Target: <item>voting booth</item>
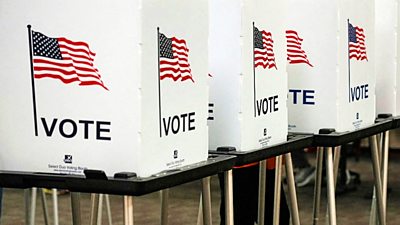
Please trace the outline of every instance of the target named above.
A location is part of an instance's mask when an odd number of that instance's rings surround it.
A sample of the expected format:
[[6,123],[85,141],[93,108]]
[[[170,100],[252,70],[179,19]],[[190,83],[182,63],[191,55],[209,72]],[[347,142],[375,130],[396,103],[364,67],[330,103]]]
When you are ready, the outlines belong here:
[[286,1],[236,0],[212,0],[210,4],[210,35],[209,48],[210,96],[208,124],[209,128],[209,145],[211,150],[215,150],[219,147],[230,146],[234,147],[239,151],[245,151],[258,149],[281,142],[286,141],[287,131],[287,80],[285,47]]
[[208,67],[208,0],[168,0],[127,0],[117,1],[95,0],[83,1],[17,0],[1,0],[0,5],[0,70],[2,75],[0,79],[0,170],[44,172],[67,174],[82,174],[84,169],[104,170],[108,177],[118,172],[135,172],[139,176],[147,176],[165,170],[173,169],[207,159],[208,147],[207,119],[208,89],[207,81]]
[[376,45],[375,47],[376,51],[376,114],[385,113],[389,113],[395,116],[400,114],[400,92],[398,89],[400,84],[398,56],[400,43],[398,39],[399,27],[398,28],[399,21],[398,0],[380,0],[375,2],[375,23]]
[[337,132],[352,131],[373,124],[375,117],[375,75],[374,70],[375,66],[374,11],[374,0],[339,0],[333,1],[289,0],[289,22],[286,32],[287,44],[289,92],[288,97],[289,123],[289,131],[318,133],[320,128],[334,128]]

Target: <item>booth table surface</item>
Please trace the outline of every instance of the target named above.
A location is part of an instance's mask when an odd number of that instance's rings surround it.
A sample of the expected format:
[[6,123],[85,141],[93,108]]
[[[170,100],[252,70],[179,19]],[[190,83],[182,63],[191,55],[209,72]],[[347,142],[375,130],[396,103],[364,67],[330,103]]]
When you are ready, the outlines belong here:
[[314,134],[314,141],[313,145],[320,147],[333,147],[342,145],[354,141],[365,138],[387,131],[395,128],[400,127],[400,118],[394,117],[396,118],[391,117],[383,119],[377,119],[375,124],[365,127],[355,131],[343,132],[339,133],[335,132],[328,134]]
[[400,116],[393,117],[393,121],[392,119],[393,122],[392,129],[400,128]]
[[281,155],[297,150],[301,150],[307,147],[312,146],[313,142],[313,136],[309,134],[288,134],[288,141],[274,145],[269,146],[261,149],[248,151],[208,151],[212,154],[230,155],[237,156],[235,166],[240,166],[251,163],[257,162],[273,157]]
[[0,171],[0,186],[10,188],[29,188],[33,187],[48,188],[67,189],[73,192],[102,193],[107,194],[125,195],[138,196],[186,183],[192,181],[200,179],[226,171],[232,168],[235,163],[235,156],[219,155],[209,155],[208,160],[198,163],[180,168],[159,173],[149,177],[135,177],[123,178],[105,177],[92,177],[77,175],[72,175],[52,174],[28,172]]

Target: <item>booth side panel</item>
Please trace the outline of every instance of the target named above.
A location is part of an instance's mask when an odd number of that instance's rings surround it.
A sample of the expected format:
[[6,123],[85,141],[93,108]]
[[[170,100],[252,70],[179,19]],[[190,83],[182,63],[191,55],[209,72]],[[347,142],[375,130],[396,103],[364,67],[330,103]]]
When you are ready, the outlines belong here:
[[[6,1],[0,1],[0,25],[1,29],[0,42],[0,70],[2,74],[0,84],[1,99],[0,104],[0,143],[2,147],[0,153],[1,169],[34,172],[81,174],[85,168],[104,170],[109,175],[122,171],[134,171],[137,164],[135,154],[140,149],[138,133],[140,125],[139,70],[138,56],[139,30],[136,21],[140,20],[138,10],[138,1],[84,1],[55,2],[46,0],[34,1]],[[27,25],[31,25],[31,31],[28,30]]]

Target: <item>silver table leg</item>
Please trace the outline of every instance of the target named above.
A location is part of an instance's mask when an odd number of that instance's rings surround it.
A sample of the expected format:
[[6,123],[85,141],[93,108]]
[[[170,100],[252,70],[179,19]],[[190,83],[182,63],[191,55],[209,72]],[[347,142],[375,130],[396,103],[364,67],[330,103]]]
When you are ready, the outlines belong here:
[[90,225],[96,225],[97,223],[98,210],[99,198],[99,194],[91,194],[91,208],[90,221]]
[[322,147],[318,147],[317,151],[316,162],[316,176],[314,188],[314,193],[313,212],[313,225],[318,225],[320,207],[321,191],[322,180],[322,176],[323,158],[324,150]]
[[102,214],[104,194],[99,194],[98,208],[97,213],[98,211],[97,218],[97,223],[95,224],[99,225],[102,225]]
[[[338,146],[334,148],[335,150],[334,149],[333,169],[334,185],[336,191],[336,189],[338,175],[339,161],[340,163],[341,148],[342,147]],[[329,218],[329,208],[327,208],[326,213],[326,220],[328,224]]]
[[262,160],[264,161],[260,161],[259,170],[259,180],[258,207],[258,225],[264,225],[265,217],[265,203],[266,183],[266,174],[267,164],[267,160]]
[[381,164],[382,184],[383,206],[384,204],[385,213],[386,215],[387,201],[387,193],[388,173],[388,169],[389,149],[389,131],[385,131],[387,132],[384,132],[382,137],[383,141],[382,155]]
[[24,197],[25,219],[25,225],[29,225],[31,224],[30,220],[31,204],[30,205],[31,197],[31,189],[25,189],[24,192]]
[[[382,195],[385,217],[386,219],[387,197],[387,186],[388,166],[389,144],[389,131],[387,131],[379,135],[378,155],[380,160],[381,171],[382,187]],[[378,221],[377,217],[379,212],[378,211],[376,205],[376,190],[374,186],[372,204],[370,218],[370,224],[372,225],[374,224],[378,224]]]
[[98,225],[102,225],[103,219],[103,206],[104,198],[106,203],[106,208],[108,219],[108,224],[111,225],[112,225],[112,221],[110,204],[109,197],[107,194],[96,194],[94,198],[93,196],[92,202],[93,206],[92,205],[91,223]]
[[54,225],[58,225],[59,224],[58,209],[58,202],[57,189],[54,189],[53,187],[52,192],[53,208]]
[[[385,209],[387,208],[387,186],[388,166],[389,144],[389,131],[387,131],[378,136],[378,155],[380,160],[382,181],[382,193],[383,205]],[[372,199],[371,211],[369,224],[372,225],[378,224],[377,217],[378,212],[376,206],[376,191],[375,187],[374,187]],[[385,211],[384,213],[386,214],[386,210]]]
[[380,224],[381,225],[386,225],[386,216],[385,212],[386,210],[384,206],[383,199],[382,182],[380,170],[381,170],[379,159],[379,156],[377,142],[377,136],[375,135],[370,137],[369,138],[370,145],[371,149],[371,152],[373,164],[373,170],[375,179],[376,200],[377,198],[378,217]]
[[287,153],[286,155],[285,153],[285,162],[286,174],[288,185],[288,189],[290,202],[291,216],[293,225],[300,225],[300,221],[298,207],[296,191],[293,170],[293,166],[292,162],[291,153]]
[[[370,218],[369,225],[378,225],[379,222],[377,218],[379,212],[377,211],[376,202],[376,190],[374,185],[373,190],[372,201],[371,205]],[[383,145],[382,134],[377,134],[376,137],[377,137],[378,147],[378,154],[379,160],[382,167],[382,149]]]
[[71,192],[71,199],[72,217],[73,225],[81,225],[81,218],[80,201],[80,193],[76,192]]
[[339,146],[334,148],[333,167],[334,171],[333,169],[334,182],[335,190],[336,188],[337,181],[338,175],[338,171],[340,159],[341,151],[341,147]]
[[336,225],[336,213],[335,192],[335,188],[333,170],[332,147],[328,147],[327,149],[326,147],[326,167],[327,187],[327,197],[328,201],[329,217],[329,224],[332,225]]
[[212,220],[211,201],[210,180],[210,177],[207,177],[202,179],[202,202],[203,208],[202,206],[203,212],[203,221],[204,225],[212,225]]
[[[378,211],[376,205],[376,190],[374,185],[373,190],[372,201],[371,205],[370,218],[369,225],[378,225],[379,223],[378,219],[377,218],[379,212]],[[381,164],[380,163],[381,167],[383,162],[382,159],[383,159],[382,156],[383,138],[382,140],[383,134],[377,134],[376,136],[377,138],[378,146],[378,154],[379,160]],[[381,173],[382,175],[382,170]]]
[[224,189],[225,195],[225,224],[228,225],[232,225],[234,224],[233,215],[233,183],[232,170],[231,170],[224,172],[224,177],[225,191]]
[[108,221],[109,225],[112,225],[112,218],[111,209],[109,195],[107,194],[105,194],[106,208],[107,209]]
[[46,197],[46,195],[43,188],[40,188],[39,191],[41,196],[42,204],[42,209],[43,209],[45,225],[49,225],[49,218],[48,207]]
[[202,225],[204,224],[203,221],[204,223],[203,219],[204,215],[203,210],[203,206],[202,193],[200,193],[199,206],[198,214],[197,219],[197,225]]
[[169,189],[165,189],[160,191],[161,201],[161,225],[167,225],[168,223],[168,217],[169,197]]
[[282,167],[282,155],[278,156],[276,156],[275,174],[274,201],[274,209],[273,211],[274,215],[273,220],[273,225],[279,225],[280,217],[280,213],[281,193],[281,187]]
[[30,209],[29,216],[29,225],[33,225],[35,224],[35,220],[36,204],[37,192],[37,188],[32,188],[31,191]]
[[373,191],[372,200],[370,216],[369,225],[377,225],[378,223],[377,216],[378,212],[376,206],[376,190],[374,186]]
[[134,225],[133,205],[133,196],[124,196],[124,203],[123,207],[124,211],[124,225]]

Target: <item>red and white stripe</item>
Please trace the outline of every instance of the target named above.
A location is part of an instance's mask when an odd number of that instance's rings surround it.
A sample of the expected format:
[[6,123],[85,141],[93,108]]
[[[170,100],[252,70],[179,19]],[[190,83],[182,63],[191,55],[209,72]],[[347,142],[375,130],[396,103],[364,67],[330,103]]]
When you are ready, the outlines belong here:
[[188,80],[194,81],[191,73],[190,64],[188,60],[189,53],[189,49],[187,47],[185,40],[173,37],[171,38],[172,44],[173,59],[162,57],[160,57],[160,79],[162,80],[166,78],[171,78],[175,81],[179,80],[183,81]]
[[265,70],[265,68],[269,68],[269,69],[273,68],[277,69],[275,61],[275,58],[273,50],[273,45],[274,41],[273,41],[271,32],[267,32],[263,30],[262,33],[262,40],[264,49],[256,48],[254,48],[254,59],[255,67],[262,66]]
[[68,84],[74,82],[79,82],[79,85],[83,86],[92,85],[98,85],[108,90],[101,79],[101,76],[97,68],[95,68],[93,63],[94,61],[95,53],[91,51],[88,44],[84,42],[75,42],[65,38],[57,38],[62,56],[62,60],[38,56],[34,56],[33,62],[35,78],[52,78],[61,80],[63,83]]
[[288,30],[286,31],[287,45],[287,59],[289,62],[289,64],[299,64],[304,63],[312,67],[313,67],[311,63],[309,61],[305,52],[302,48],[302,43],[303,39],[299,37],[298,33],[296,31],[292,30]]
[[357,43],[351,42],[349,42],[349,57],[350,59],[354,58],[358,60],[368,60],[367,57],[366,47],[365,42],[365,38],[364,29],[360,28],[357,26],[355,26],[356,33]]

